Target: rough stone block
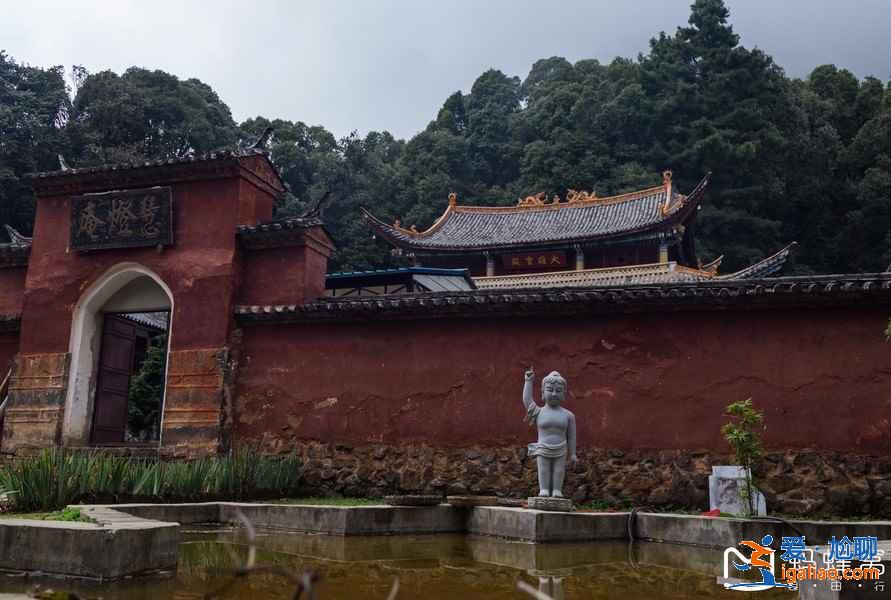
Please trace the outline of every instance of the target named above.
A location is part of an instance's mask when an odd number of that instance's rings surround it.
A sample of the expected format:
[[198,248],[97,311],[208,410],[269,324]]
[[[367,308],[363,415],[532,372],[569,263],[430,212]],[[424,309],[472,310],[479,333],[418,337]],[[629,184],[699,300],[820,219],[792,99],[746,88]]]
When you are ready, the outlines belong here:
[[[739,466],[713,466],[713,470],[708,479],[710,509],[718,509],[722,512],[737,515],[745,515],[749,513],[747,504],[744,500],[746,475],[746,470]],[[754,499],[753,505],[757,516],[763,516],[767,514],[766,500],[764,494],[753,486],[752,491]]]

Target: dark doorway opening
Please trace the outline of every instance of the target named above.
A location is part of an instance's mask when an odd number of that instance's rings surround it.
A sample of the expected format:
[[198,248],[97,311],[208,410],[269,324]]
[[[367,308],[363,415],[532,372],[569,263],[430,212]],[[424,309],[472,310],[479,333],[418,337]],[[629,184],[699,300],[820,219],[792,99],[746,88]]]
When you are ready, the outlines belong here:
[[97,371],[91,442],[96,445],[155,444],[159,441],[166,375],[169,311],[154,312],[108,313],[103,314],[101,341]]

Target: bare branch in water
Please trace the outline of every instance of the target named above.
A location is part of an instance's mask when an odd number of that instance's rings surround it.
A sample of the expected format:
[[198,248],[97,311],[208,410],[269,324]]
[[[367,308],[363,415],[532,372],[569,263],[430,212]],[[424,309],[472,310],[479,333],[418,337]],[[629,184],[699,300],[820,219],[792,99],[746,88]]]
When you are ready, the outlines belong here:
[[247,562],[245,568],[250,569],[254,567],[256,559],[256,531],[251,522],[238,507],[235,508],[237,518],[244,526],[249,547],[249,553]]
[[395,600],[399,589],[399,581],[398,576],[394,581],[394,583],[386,600]]
[[524,592],[533,598],[537,600],[554,600],[552,597],[536,589],[524,581],[520,580],[517,583],[517,587],[520,591]]

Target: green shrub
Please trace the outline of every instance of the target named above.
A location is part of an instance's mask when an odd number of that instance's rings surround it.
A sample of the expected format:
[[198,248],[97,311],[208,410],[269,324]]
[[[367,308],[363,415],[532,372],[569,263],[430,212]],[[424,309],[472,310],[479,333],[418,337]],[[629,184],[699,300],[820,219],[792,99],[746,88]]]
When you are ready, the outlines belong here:
[[296,456],[273,457],[246,450],[238,450],[226,455],[183,461],[148,460],[116,456],[99,451],[89,452],[60,449],[47,449],[35,455],[20,458],[0,468],[0,493],[7,494],[15,511],[53,511],[74,503],[94,501],[117,502],[137,499],[141,500],[170,501],[219,499],[247,500],[257,498],[279,497],[297,491],[300,477],[300,462]]
[[721,428],[722,434],[733,450],[737,461],[745,470],[745,488],[740,492],[747,512],[746,516],[751,516],[755,514],[753,491],[754,486],[752,474],[752,469],[757,460],[762,456],[762,444],[759,432],[764,430],[763,420],[763,414],[754,408],[751,398],[741,401],[728,404],[724,412],[731,420]]

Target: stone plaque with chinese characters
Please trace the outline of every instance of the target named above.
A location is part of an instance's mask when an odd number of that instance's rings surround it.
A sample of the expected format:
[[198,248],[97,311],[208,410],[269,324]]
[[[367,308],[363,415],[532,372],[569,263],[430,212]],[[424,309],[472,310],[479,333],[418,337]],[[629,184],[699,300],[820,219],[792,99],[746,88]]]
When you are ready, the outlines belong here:
[[540,270],[545,269],[560,270],[566,267],[566,254],[561,251],[553,251],[549,252],[539,252],[503,255],[504,268],[511,270]]
[[117,191],[76,196],[71,198],[71,226],[70,245],[72,249],[79,251],[103,249],[167,245],[173,244],[172,211],[172,195],[170,187],[154,187],[144,189]]

